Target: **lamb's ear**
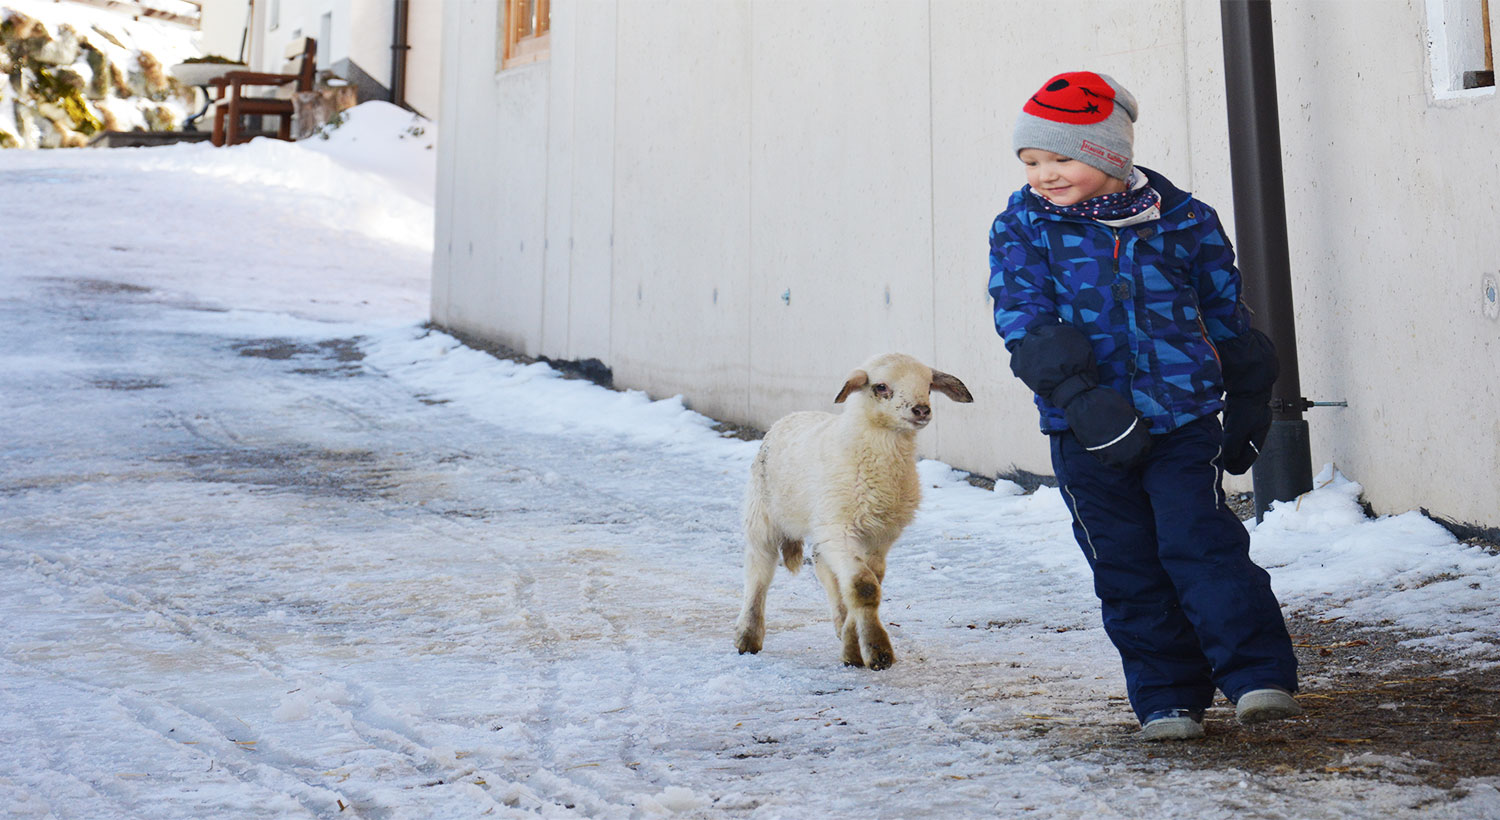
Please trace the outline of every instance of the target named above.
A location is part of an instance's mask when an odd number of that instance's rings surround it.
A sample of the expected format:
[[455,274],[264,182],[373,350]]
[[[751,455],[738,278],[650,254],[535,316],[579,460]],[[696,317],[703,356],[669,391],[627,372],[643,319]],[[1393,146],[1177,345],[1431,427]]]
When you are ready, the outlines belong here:
[[965,403],[971,403],[973,398],[966,386],[956,377],[937,370],[932,370],[932,376],[931,389],[941,392],[956,402]]
[[850,374],[843,387],[834,401],[834,403],[843,403],[850,394],[856,390],[860,389],[868,383],[868,376],[866,372],[862,370],[855,370]]

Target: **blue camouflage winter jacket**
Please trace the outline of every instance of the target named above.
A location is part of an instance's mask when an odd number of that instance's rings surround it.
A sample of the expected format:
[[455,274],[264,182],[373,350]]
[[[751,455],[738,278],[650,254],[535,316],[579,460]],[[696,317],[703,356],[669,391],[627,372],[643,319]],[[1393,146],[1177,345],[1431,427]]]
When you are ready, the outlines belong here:
[[[1249,313],[1240,301],[1240,279],[1231,245],[1214,210],[1151,170],[1137,166],[1162,198],[1160,219],[1117,229],[1092,220],[1042,211],[1028,185],[1011,196],[1007,209],[995,219],[990,235],[991,293],[996,329],[1012,352],[1035,324],[1063,322],[1076,328],[1089,338],[1097,361],[1099,383],[1123,393],[1150,424],[1150,433],[1161,434],[1222,409],[1224,388],[1217,345],[1249,331]],[[1038,395],[1043,433],[1069,429],[1061,410]]]

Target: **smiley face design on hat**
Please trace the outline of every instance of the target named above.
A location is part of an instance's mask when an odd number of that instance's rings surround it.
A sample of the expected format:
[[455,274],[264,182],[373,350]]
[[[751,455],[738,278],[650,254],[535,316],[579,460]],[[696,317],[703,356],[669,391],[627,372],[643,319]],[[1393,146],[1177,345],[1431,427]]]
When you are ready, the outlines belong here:
[[1024,112],[1048,120],[1078,125],[1089,125],[1101,122],[1110,116],[1115,106],[1115,93],[1113,88],[1097,74],[1090,72],[1073,72],[1056,76],[1029,99],[1023,108]]

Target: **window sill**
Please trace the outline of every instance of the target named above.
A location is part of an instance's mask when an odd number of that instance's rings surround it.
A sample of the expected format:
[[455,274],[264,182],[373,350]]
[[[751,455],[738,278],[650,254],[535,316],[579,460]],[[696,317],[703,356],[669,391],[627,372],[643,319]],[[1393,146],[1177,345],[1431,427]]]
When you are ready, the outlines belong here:
[[539,36],[528,38],[518,41],[512,46],[511,53],[503,62],[501,68],[503,70],[533,63],[546,59],[550,56],[550,33],[545,33]]

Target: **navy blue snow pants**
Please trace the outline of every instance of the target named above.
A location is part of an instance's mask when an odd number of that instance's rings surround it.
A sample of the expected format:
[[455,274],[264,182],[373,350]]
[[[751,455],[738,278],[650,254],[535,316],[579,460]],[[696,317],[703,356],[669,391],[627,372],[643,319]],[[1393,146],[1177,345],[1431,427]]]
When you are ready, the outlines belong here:
[[1153,438],[1153,448],[1145,464],[1128,472],[1103,465],[1068,432],[1051,435],[1052,461],[1061,492],[1073,516],[1074,534],[1092,569],[1105,629],[1121,656],[1130,700],[1138,719],[1167,708],[1207,709],[1217,687],[1233,702],[1249,690],[1273,686],[1296,692],[1296,661],[1286,627],[1266,572],[1249,558],[1249,533],[1226,504],[1222,486],[1222,430],[1217,416],[1208,416]]

